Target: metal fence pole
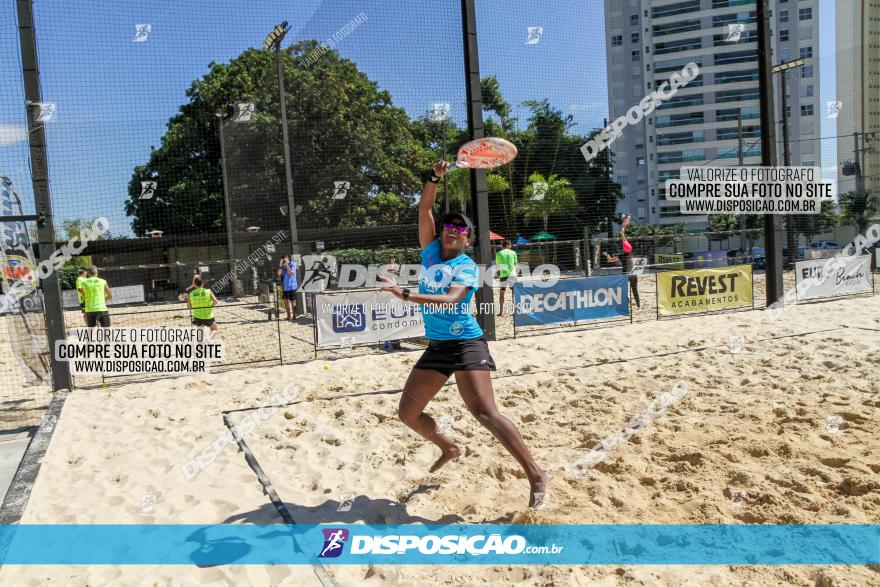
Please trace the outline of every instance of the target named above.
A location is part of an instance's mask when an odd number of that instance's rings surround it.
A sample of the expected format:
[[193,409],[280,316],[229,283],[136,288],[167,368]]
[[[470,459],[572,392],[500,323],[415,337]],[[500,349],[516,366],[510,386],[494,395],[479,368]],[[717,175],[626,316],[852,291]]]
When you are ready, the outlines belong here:
[[[770,12],[767,0],[758,0],[756,8],[758,31],[759,76],[762,166],[771,167],[776,165],[775,118],[773,83],[771,70],[773,65],[770,38]],[[766,298],[768,306],[783,296],[782,234],[781,225],[781,216],[774,214],[766,214],[764,218],[765,251],[766,265],[765,273],[766,281]]]
[[[468,132],[470,140],[485,137],[482,115],[481,84],[480,79],[476,27],[475,0],[461,0],[465,73],[465,82],[467,106]],[[478,228],[475,255],[478,264],[487,267],[492,263],[489,232],[490,225],[486,171],[482,169],[474,169],[470,171],[471,199],[476,223]],[[476,295],[478,307],[491,309],[488,313],[478,312],[477,318],[487,340],[496,340],[494,309],[494,293],[491,285],[484,282],[480,287]]]
[[[48,166],[43,122],[37,120],[42,100],[38,59],[34,25],[32,0],[18,0],[17,5],[24,91],[28,106],[28,131],[33,190],[37,215],[41,217],[37,222],[38,248],[40,260],[47,260],[55,250],[56,243],[51,200],[48,182]],[[68,362],[56,361],[54,351],[56,342],[65,340],[65,327],[59,275],[56,271],[40,281],[43,294],[44,316],[49,347],[52,383],[53,390],[71,389],[71,376]]]

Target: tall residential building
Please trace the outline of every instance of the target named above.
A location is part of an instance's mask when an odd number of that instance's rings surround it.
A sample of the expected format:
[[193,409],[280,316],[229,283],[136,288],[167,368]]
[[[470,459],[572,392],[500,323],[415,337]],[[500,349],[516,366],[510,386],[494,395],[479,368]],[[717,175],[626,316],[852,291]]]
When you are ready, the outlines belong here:
[[[678,177],[681,166],[738,165],[738,115],[742,120],[743,152],[745,165],[759,165],[761,161],[756,0],[605,0],[610,120],[623,114],[691,61],[699,66],[701,74],[636,126],[629,126],[610,148],[615,154],[614,179],[621,184],[626,199],[619,206],[640,223],[667,224],[684,222],[698,227],[707,223],[707,216],[680,215],[678,203],[665,201],[663,186],[667,179]],[[818,0],[771,0],[774,64],[803,57],[804,67],[787,72],[790,165],[820,165],[819,50]],[[781,82],[775,75],[778,153],[782,165]]]
[[[836,9],[836,101],[840,101],[840,110],[837,120],[837,156],[840,164],[855,160],[853,133],[876,133],[866,141],[864,136],[860,138],[860,150],[869,146],[869,150],[859,153],[863,160],[862,170],[866,188],[880,194],[880,0],[837,0]],[[840,193],[854,190],[855,186],[854,178],[841,176]]]

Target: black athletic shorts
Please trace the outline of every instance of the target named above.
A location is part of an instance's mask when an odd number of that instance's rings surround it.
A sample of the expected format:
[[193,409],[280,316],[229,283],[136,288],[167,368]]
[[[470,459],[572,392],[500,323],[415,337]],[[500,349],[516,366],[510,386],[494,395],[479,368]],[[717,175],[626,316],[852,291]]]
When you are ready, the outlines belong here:
[[430,340],[427,348],[415,365],[413,369],[428,369],[438,371],[449,377],[454,371],[495,371],[496,367],[485,338],[481,337],[476,339],[464,340]]
[[291,290],[289,291],[285,290],[282,294],[282,298],[285,300],[291,300],[291,301],[295,300],[296,290]]
[[202,319],[193,317],[192,320],[192,325],[197,326],[204,326],[211,327],[215,322],[215,318],[206,319]]
[[99,325],[102,327],[110,327],[110,314],[106,311],[102,311],[98,312],[85,312],[85,318],[87,326],[91,328]]

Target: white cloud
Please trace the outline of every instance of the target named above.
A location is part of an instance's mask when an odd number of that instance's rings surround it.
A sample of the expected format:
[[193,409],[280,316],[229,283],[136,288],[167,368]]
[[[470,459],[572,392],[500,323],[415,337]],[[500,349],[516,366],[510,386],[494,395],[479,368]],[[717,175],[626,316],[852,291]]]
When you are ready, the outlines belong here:
[[0,146],[5,146],[14,144],[25,141],[27,138],[28,129],[25,125],[14,123],[6,123],[0,122]]

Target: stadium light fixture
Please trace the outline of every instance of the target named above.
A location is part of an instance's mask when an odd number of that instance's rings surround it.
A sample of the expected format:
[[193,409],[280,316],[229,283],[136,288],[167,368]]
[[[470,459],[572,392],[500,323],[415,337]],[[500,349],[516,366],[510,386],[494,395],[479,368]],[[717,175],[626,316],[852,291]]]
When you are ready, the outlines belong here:
[[795,68],[802,67],[805,63],[804,59],[798,59],[785,62],[781,63],[771,68],[771,72],[775,74],[783,72],[787,70]]
[[266,38],[263,45],[263,49],[268,50],[273,48],[277,50],[280,50],[280,45],[289,29],[288,21],[284,21],[272,30]]

